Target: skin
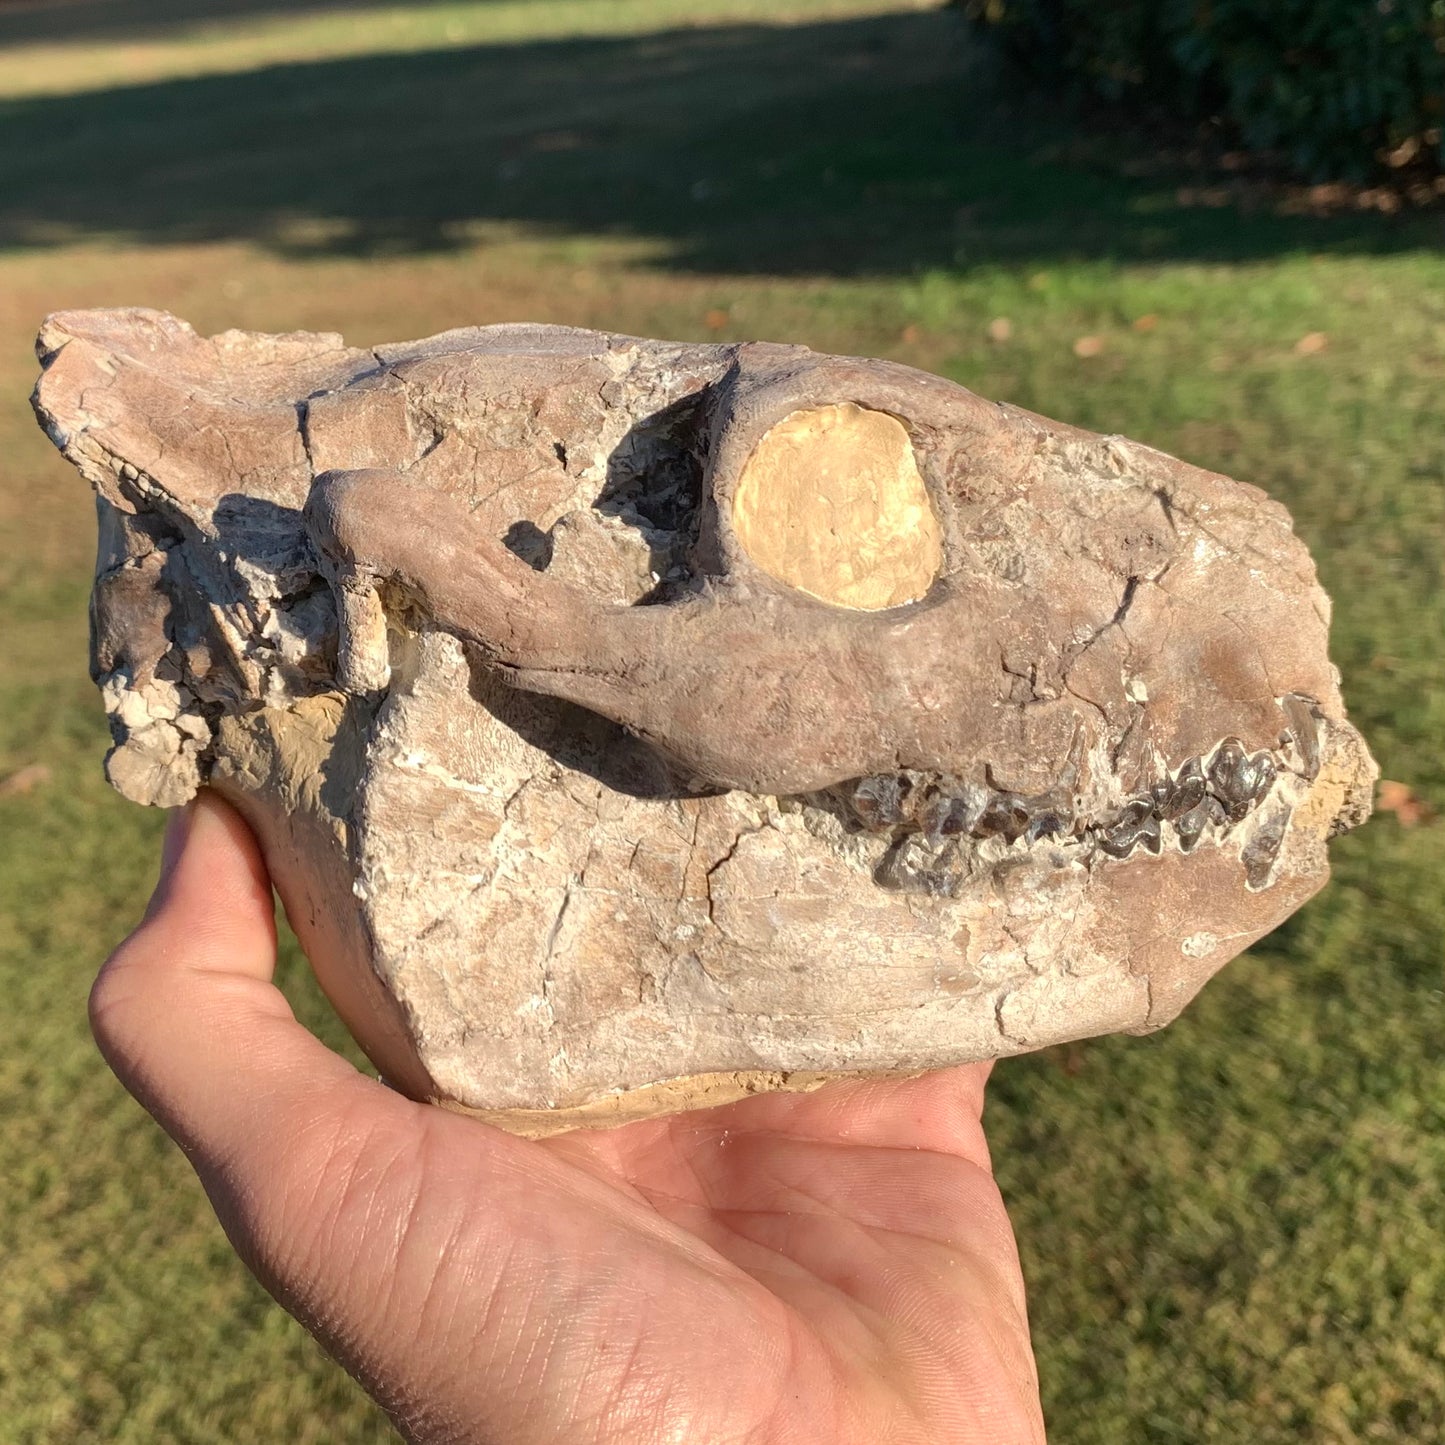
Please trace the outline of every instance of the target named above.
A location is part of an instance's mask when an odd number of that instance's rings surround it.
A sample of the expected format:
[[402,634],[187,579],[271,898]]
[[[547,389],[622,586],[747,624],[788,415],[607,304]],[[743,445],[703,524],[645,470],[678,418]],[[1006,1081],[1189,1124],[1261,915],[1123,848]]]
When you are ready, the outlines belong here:
[[807,1095],[781,1093],[612,1129],[529,1141],[404,1097],[358,1072],[301,1028],[274,984],[275,940],[270,882],[251,832],[230,806],[205,793],[170,825],[160,882],[142,923],[106,963],[90,997],[93,1031],[112,1068],[191,1160],[232,1243],[260,1280],[378,1400],[409,1441],[662,1445],[1038,1445],[1044,1438],[1019,1262],[980,1123],[988,1065],[968,1065],[909,1080],[838,1084]]

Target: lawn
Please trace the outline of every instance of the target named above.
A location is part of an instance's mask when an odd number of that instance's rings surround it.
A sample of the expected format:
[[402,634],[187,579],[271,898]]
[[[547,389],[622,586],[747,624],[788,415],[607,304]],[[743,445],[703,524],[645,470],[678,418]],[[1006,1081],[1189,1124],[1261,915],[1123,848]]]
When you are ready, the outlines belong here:
[[[1440,216],[1315,218],[1221,206],[1145,139],[1091,142],[1047,99],[1018,92],[962,41],[955,13],[887,0],[513,0],[311,9],[233,0],[198,8],[162,0],[0,6],[0,775],[0,829],[0,972],[13,1020],[0,1057],[0,1441],[13,1442],[369,1441],[389,1438],[383,1419],[235,1263],[184,1161],[103,1070],[84,1025],[84,998],[96,965],[144,906],[161,820],[112,796],[99,772],[107,731],[85,665],[92,519],[87,490],[40,436],[27,407],[36,324],[58,307],[138,303],[175,310],[202,330],[326,328],[362,345],[472,323],[530,318],[683,338],[763,337],[898,359],[1062,419],[1128,435],[1262,485],[1290,507],[1335,600],[1333,647],[1349,705],[1389,777],[1445,812],[1445,229]],[[1445,825],[1385,815],[1335,845],[1335,883],[1213,983],[1182,1020],[1157,1037],[1092,1042],[1001,1065],[988,1117],[997,1165],[1021,1237],[1047,1413],[1060,1445],[1422,1441],[1445,1435]],[[301,1015],[338,1048],[348,1046],[293,949],[284,982]]]

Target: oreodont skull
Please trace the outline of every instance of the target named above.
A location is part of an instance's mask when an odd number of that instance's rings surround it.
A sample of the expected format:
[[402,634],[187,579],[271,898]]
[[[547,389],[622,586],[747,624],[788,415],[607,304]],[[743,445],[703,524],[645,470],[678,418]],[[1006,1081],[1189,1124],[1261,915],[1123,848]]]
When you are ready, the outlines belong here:
[[1365,817],[1374,765],[1344,715],[1327,651],[1328,604],[1284,511],[1257,491],[1129,442],[1063,427],[907,368],[774,346],[682,346],[552,328],[489,327],[368,354],[329,338],[225,336],[209,343],[154,313],[78,313],[49,323],[38,406],[54,437],[100,488],[107,537],[97,588],[97,670],[118,730],[111,775],[130,795],[170,800],[205,777],[243,802],[270,846],[291,917],[358,1038],[405,1085],[534,1129],[615,1118],[850,1072],[914,1070],[1112,1029],[1157,1028],[1220,966],[1324,883],[1326,836]]

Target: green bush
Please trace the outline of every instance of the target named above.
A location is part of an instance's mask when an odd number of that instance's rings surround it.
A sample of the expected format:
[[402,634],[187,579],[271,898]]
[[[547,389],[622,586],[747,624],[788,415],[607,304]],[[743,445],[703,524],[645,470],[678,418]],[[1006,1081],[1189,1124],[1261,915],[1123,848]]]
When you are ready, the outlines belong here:
[[1445,0],[966,0],[965,9],[978,24],[1000,36],[1012,55],[1032,71],[1066,75],[1110,99],[1134,98],[1170,107],[1190,119],[1221,118],[1246,146],[1279,154],[1309,177],[1361,179],[1385,165],[1420,161],[1445,170],[1440,124],[1445,116]]

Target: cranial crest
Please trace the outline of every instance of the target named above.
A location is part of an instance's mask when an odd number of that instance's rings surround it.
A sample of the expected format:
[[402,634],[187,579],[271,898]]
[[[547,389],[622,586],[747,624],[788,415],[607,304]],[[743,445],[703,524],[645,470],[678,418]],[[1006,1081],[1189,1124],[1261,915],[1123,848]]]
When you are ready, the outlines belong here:
[[602,1123],[856,1073],[912,1072],[1103,1032],[1159,1028],[1228,960],[1296,909],[1327,879],[1326,838],[1366,818],[1375,766],[1345,714],[1327,651],[1328,602],[1284,510],[1257,490],[1132,443],[1051,422],[912,369],[774,345],[680,345],[556,327],[494,325],[367,352],[322,335],[197,334],[159,312],[61,313],[42,330],[36,408],[50,435],[98,491],[101,539],[93,604],[93,666],[115,733],[108,774],[128,798],[173,806],[207,783],[234,799],[257,828],[288,913],[329,996],[389,1080],[527,1132]]

